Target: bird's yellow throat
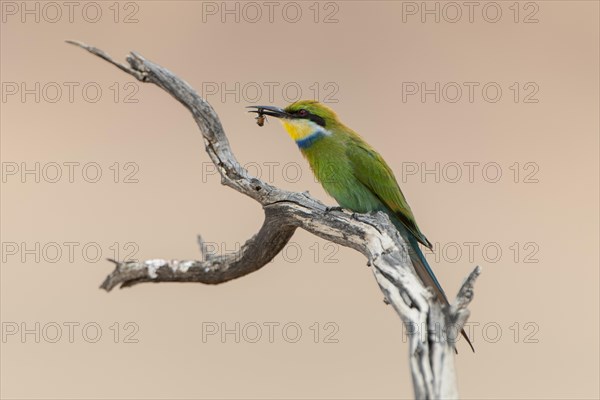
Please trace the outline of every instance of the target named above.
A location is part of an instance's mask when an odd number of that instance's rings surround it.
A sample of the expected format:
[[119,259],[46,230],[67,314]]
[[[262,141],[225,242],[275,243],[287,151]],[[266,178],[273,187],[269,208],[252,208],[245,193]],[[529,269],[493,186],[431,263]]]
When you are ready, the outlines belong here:
[[285,129],[288,133],[291,138],[295,141],[300,141],[310,136],[319,130],[320,127],[318,125],[311,121],[303,119],[282,119],[281,121]]

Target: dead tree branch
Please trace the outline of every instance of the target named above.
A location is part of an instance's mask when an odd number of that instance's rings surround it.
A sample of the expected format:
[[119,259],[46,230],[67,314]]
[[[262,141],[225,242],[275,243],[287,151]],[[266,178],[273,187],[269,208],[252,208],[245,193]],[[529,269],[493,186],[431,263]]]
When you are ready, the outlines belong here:
[[469,315],[468,306],[473,296],[473,284],[479,273],[478,266],[465,281],[451,309],[443,309],[416,277],[406,250],[406,244],[384,213],[364,214],[351,214],[339,211],[329,211],[325,205],[307,194],[285,191],[249,175],[234,157],[219,118],[212,107],[185,82],[164,68],[133,52],[127,58],[128,65],[118,63],[101,50],[78,42],[69,41],[112,64],[140,81],[157,85],[183,104],[192,114],[204,138],[206,151],[217,168],[224,184],[252,198],[261,204],[265,213],[264,223],[258,233],[251,238],[235,253],[215,256],[204,254],[203,260],[165,260],[157,259],[140,262],[114,261],[116,268],[100,286],[108,292],[116,286],[125,287],[144,282],[198,282],[208,284],[219,284],[256,271],[271,261],[285,246],[299,227],[319,237],[356,250],[365,256],[386,299],[394,308],[405,324],[409,332],[410,364],[416,398],[458,398],[454,365],[454,346],[458,336]]

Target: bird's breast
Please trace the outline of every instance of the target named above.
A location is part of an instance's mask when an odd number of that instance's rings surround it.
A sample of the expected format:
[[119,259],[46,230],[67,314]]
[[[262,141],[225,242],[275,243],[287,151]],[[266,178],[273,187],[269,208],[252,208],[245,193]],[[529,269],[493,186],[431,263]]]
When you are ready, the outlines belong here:
[[327,193],[335,199],[341,207],[352,210],[356,212],[366,212],[376,210],[380,208],[381,204],[380,200],[357,179],[353,171],[353,169],[346,155],[345,148],[337,143],[324,139],[316,143],[311,147],[306,149],[302,149],[302,152],[307,159],[315,176]]

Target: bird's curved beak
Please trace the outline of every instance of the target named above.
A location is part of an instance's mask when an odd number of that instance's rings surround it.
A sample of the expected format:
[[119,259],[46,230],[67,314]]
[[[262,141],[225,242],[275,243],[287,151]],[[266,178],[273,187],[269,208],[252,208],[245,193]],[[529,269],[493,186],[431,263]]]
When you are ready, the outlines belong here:
[[253,108],[253,110],[247,111],[251,113],[256,113],[260,115],[264,115],[279,118],[284,118],[288,119],[293,117],[282,109],[277,107],[269,106],[248,106],[245,108]]

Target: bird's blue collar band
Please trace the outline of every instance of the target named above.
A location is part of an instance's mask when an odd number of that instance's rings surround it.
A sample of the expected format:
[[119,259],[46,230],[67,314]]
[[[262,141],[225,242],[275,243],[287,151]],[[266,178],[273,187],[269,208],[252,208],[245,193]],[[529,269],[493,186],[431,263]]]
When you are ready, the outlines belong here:
[[318,130],[306,137],[295,141],[298,146],[300,149],[304,149],[308,148],[313,145],[316,141],[327,135],[323,130]]

